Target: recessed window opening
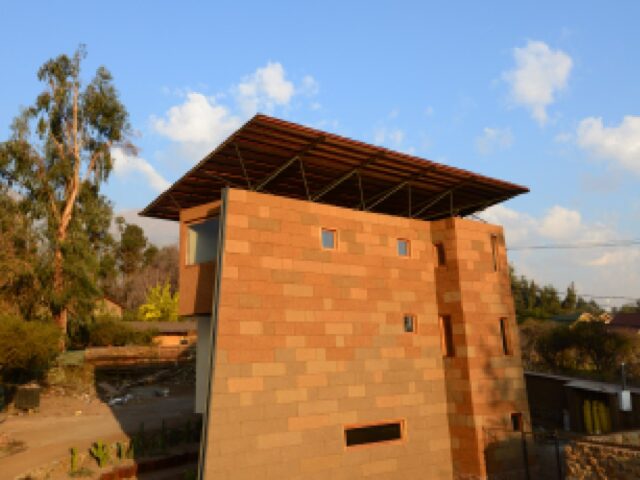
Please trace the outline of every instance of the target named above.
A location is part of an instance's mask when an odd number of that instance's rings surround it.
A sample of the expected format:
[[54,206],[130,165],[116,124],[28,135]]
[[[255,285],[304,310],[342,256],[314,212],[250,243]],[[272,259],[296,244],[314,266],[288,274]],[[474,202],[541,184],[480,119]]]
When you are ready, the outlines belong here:
[[498,271],[498,239],[497,235],[493,234],[492,233],[491,238],[492,261],[493,271]]
[[400,421],[370,425],[366,425],[355,427],[345,427],[345,441],[347,447],[351,447],[361,445],[380,443],[402,439],[403,433],[403,422]]
[[409,257],[410,255],[410,241],[406,239],[398,239],[397,242],[397,247],[398,255],[402,257]]
[[513,431],[522,431],[523,428],[522,413],[518,412],[514,412],[516,413],[511,413],[511,423]]
[[327,249],[332,249],[330,250],[336,249],[337,242],[336,239],[336,234],[337,236],[336,230],[324,228],[321,231],[321,240],[322,248]]
[[412,314],[405,314],[403,318],[404,327],[404,331],[408,333],[415,333],[417,330],[416,316]]
[[451,318],[448,314],[440,317],[441,343],[442,352],[444,357],[453,357],[455,354],[455,348],[453,340],[453,336]]
[[504,355],[511,355],[512,353],[509,331],[507,318],[500,318],[500,331],[502,348]]
[[218,243],[219,217],[214,217],[198,223],[191,224],[187,226],[187,253],[186,264],[190,265],[206,263],[214,261],[217,255]]
[[435,244],[434,244],[437,266],[445,266],[446,264],[446,258],[445,251],[443,243],[439,242]]

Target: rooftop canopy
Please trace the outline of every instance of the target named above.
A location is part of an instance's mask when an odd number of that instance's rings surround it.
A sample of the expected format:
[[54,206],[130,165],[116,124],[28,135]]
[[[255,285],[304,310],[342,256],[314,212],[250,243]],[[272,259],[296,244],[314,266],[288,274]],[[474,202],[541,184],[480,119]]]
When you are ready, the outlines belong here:
[[258,113],[234,133],[142,211],[140,215],[162,219],[179,220],[179,210],[220,199],[220,190],[226,186],[344,207],[426,220],[468,215],[528,191],[526,187],[491,178],[417,157],[361,142],[264,115]]

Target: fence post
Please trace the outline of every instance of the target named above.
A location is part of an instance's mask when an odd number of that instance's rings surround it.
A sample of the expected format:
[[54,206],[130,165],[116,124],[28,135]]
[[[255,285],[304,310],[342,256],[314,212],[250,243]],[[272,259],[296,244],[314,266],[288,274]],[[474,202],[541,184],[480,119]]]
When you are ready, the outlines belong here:
[[557,471],[557,474],[558,480],[563,480],[562,465],[561,461],[560,448],[560,442],[559,437],[557,431],[554,434],[555,447]]
[[524,461],[525,475],[526,480],[531,480],[529,468],[528,457],[528,450],[526,440],[526,434],[523,428],[521,431],[522,445],[523,457]]

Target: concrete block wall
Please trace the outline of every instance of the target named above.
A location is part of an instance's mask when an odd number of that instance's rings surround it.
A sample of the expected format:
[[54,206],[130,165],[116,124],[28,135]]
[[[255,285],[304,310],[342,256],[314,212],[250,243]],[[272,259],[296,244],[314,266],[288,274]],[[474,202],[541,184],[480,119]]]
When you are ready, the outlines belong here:
[[[304,479],[405,478],[452,479],[451,447],[442,356],[440,346],[432,241],[429,222],[369,213],[238,190],[229,190],[228,199],[214,371],[210,398],[204,479]],[[346,448],[344,426],[402,420],[405,433],[400,441]],[[322,250],[319,232],[323,227],[337,230],[337,249]],[[411,257],[398,257],[396,239],[411,240]],[[416,315],[417,333],[406,333],[403,327],[403,314]]]
[[[454,476],[458,478],[484,478],[486,474],[484,453],[486,446],[486,429],[498,428],[511,430],[511,413],[522,413],[524,429],[530,424],[520,352],[520,346],[511,292],[507,258],[502,227],[458,218],[451,218],[431,223],[432,241],[444,244],[447,265],[436,268],[437,299],[439,313],[451,316],[455,349],[455,356],[444,359],[444,364],[449,408]],[[500,324],[500,318],[505,319],[510,354],[504,354]],[[494,268],[494,255],[491,236],[495,238],[497,268]]]

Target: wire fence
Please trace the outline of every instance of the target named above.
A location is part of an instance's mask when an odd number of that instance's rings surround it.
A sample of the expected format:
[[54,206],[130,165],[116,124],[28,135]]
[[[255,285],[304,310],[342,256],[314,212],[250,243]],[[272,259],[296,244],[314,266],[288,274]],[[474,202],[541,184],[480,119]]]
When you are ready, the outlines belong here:
[[488,478],[492,480],[509,480],[513,479],[532,480],[564,480],[566,476],[565,445],[572,439],[568,436],[554,432],[542,432],[511,431],[503,429],[485,429],[485,456],[487,467]]

